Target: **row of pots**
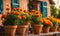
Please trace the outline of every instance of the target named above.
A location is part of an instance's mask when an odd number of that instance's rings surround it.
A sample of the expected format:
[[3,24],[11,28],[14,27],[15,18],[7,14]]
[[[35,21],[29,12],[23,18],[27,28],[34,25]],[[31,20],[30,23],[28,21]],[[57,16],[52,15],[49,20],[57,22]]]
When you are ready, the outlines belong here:
[[[14,25],[16,26],[4,26],[6,36],[15,36],[15,33],[17,29],[17,33],[20,35],[25,35],[26,29],[27,29],[29,25],[18,25],[20,26]],[[57,32],[57,28],[59,27],[53,26],[50,30],[50,27],[43,27],[43,25],[39,24],[41,25],[34,25],[36,24],[32,25],[32,27],[34,34],[40,34],[42,32],[46,33],[50,32],[48,31]]]
[[33,25],[32,27],[34,34],[46,33],[52,32],[56,32],[60,31],[60,29],[59,31],[60,27],[59,29],[58,26],[48,27],[46,27],[42,25]]
[[24,35],[26,30],[28,27],[28,25],[18,25],[20,26],[14,25],[16,26],[4,26],[5,31],[5,35],[8,36],[15,36],[16,31],[17,29],[17,33],[20,35]]

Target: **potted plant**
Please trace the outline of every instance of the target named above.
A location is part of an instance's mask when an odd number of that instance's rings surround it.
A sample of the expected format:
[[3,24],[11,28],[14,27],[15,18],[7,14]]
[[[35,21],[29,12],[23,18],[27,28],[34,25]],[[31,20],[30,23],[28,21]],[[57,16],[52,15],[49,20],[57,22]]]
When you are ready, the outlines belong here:
[[15,36],[15,32],[18,24],[18,17],[16,16],[20,15],[19,12],[9,12],[6,14],[2,14],[2,17],[1,17],[3,21],[3,23],[2,21],[5,32],[6,36]]
[[44,24],[43,31],[44,33],[48,33],[50,29],[51,26],[52,28],[53,24],[49,19],[45,18],[43,20],[43,26]]
[[22,13],[20,10],[20,13],[19,18],[22,18],[18,20],[20,21],[17,29],[17,33],[20,35],[25,35],[26,30],[28,27],[30,23],[30,17],[27,11],[25,9]]
[[31,23],[34,34],[40,34],[42,31],[42,26],[43,28],[42,21],[43,23],[42,19],[42,15],[39,11],[33,10],[30,12],[31,18]]
[[59,33],[60,31],[60,23],[57,24],[59,24],[58,29]]
[[51,27],[51,31],[53,32],[57,32],[58,26],[58,24],[57,19],[52,16],[49,16],[49,20],[53,23],[53,27]]
[[57,19],[58,23],[58,30],[60,33],[60,19]]

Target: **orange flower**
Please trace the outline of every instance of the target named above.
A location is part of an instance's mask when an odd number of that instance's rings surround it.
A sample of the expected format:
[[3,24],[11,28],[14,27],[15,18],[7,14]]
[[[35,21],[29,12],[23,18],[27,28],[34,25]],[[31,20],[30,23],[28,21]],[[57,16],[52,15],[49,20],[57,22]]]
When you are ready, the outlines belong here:
[[11,12],[11,14],[15,14],[15,12]]
[[10,10],[10,8],[6,8],[6,10]]
[[43,23],[43,20],[42,19],[39,21]]
[[53,23],[50,21],[48,21],[49,25],[52,26],[53,26]]
[[39,15],[42,16],[42,14]]
[[26,19],[26,16],[22,16],[23,19]]
[[21,7],[20,10],[21,11],[22,11]]
[[30,12],[35,13],[36,13],[36,10],[33,10]]
[[2,14],[1,18],[6,18],[6,14]]
[[53,26],[53,24],[49,19],[45,18],[44,17],[43,22],[45,25]]
[[13,9],[16,10],[16,8]]
[[38,12],[36,12],[36,14],[41,14]]
[[19,8],[16,8],[16,10],[19,10]]
[[39,17],[41,15],[39,14],[35,14],[36,17]]
[[26,10],[22,11],[26,13],[27,11]]
[[17,16],[18,19],[22,19],[20,15]]
[[29,13],[29,15],[32,15],[32,13]]
[[47,20],[42,21],[45,23],[43,24],[48,24]]
[[20,12],[15,12],[15,14],[20,15]]
[[51,19],[54,17],[52,16],[47,17],[50,19]]

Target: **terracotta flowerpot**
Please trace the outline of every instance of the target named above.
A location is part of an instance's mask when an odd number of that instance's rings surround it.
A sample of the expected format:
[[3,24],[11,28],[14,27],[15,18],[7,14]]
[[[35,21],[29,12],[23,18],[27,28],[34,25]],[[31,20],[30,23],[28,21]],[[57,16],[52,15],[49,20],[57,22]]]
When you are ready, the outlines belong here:
[[57,31],[58,27],[59,26],[53,26],[51,29],[52,32],[57,32],[58,30]]
[[50,29],[50,27],[44,27],[43,30],[44,33],[48,33]]
[[6,36],[15,36],[15,33],[17,26],[4,26]]
[[17,29],[17,34],[20,35],[25,35],[26,30],[28,27],[28,25],[19,25]]
[[58,27],[58,31],[60,32],[60,27]]
[[42,31],[43,25],[38,25],[34,24],[33,26],[32,24],[32,27],[34,34],[40,34]]

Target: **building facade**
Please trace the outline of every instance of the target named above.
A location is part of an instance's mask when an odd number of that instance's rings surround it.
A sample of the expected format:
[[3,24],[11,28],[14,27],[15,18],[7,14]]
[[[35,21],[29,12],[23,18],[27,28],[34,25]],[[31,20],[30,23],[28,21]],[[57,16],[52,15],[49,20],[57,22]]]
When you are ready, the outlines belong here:
[[20,8],[24,10],[29,10],[29,11],[33,9],[41,11],[41,12],[43,15],[43,17],[46,17],[51,15],[50,12],[50,1],[48,0],[0,0],[0,14],[5,13],[6,13],[6,8]]

